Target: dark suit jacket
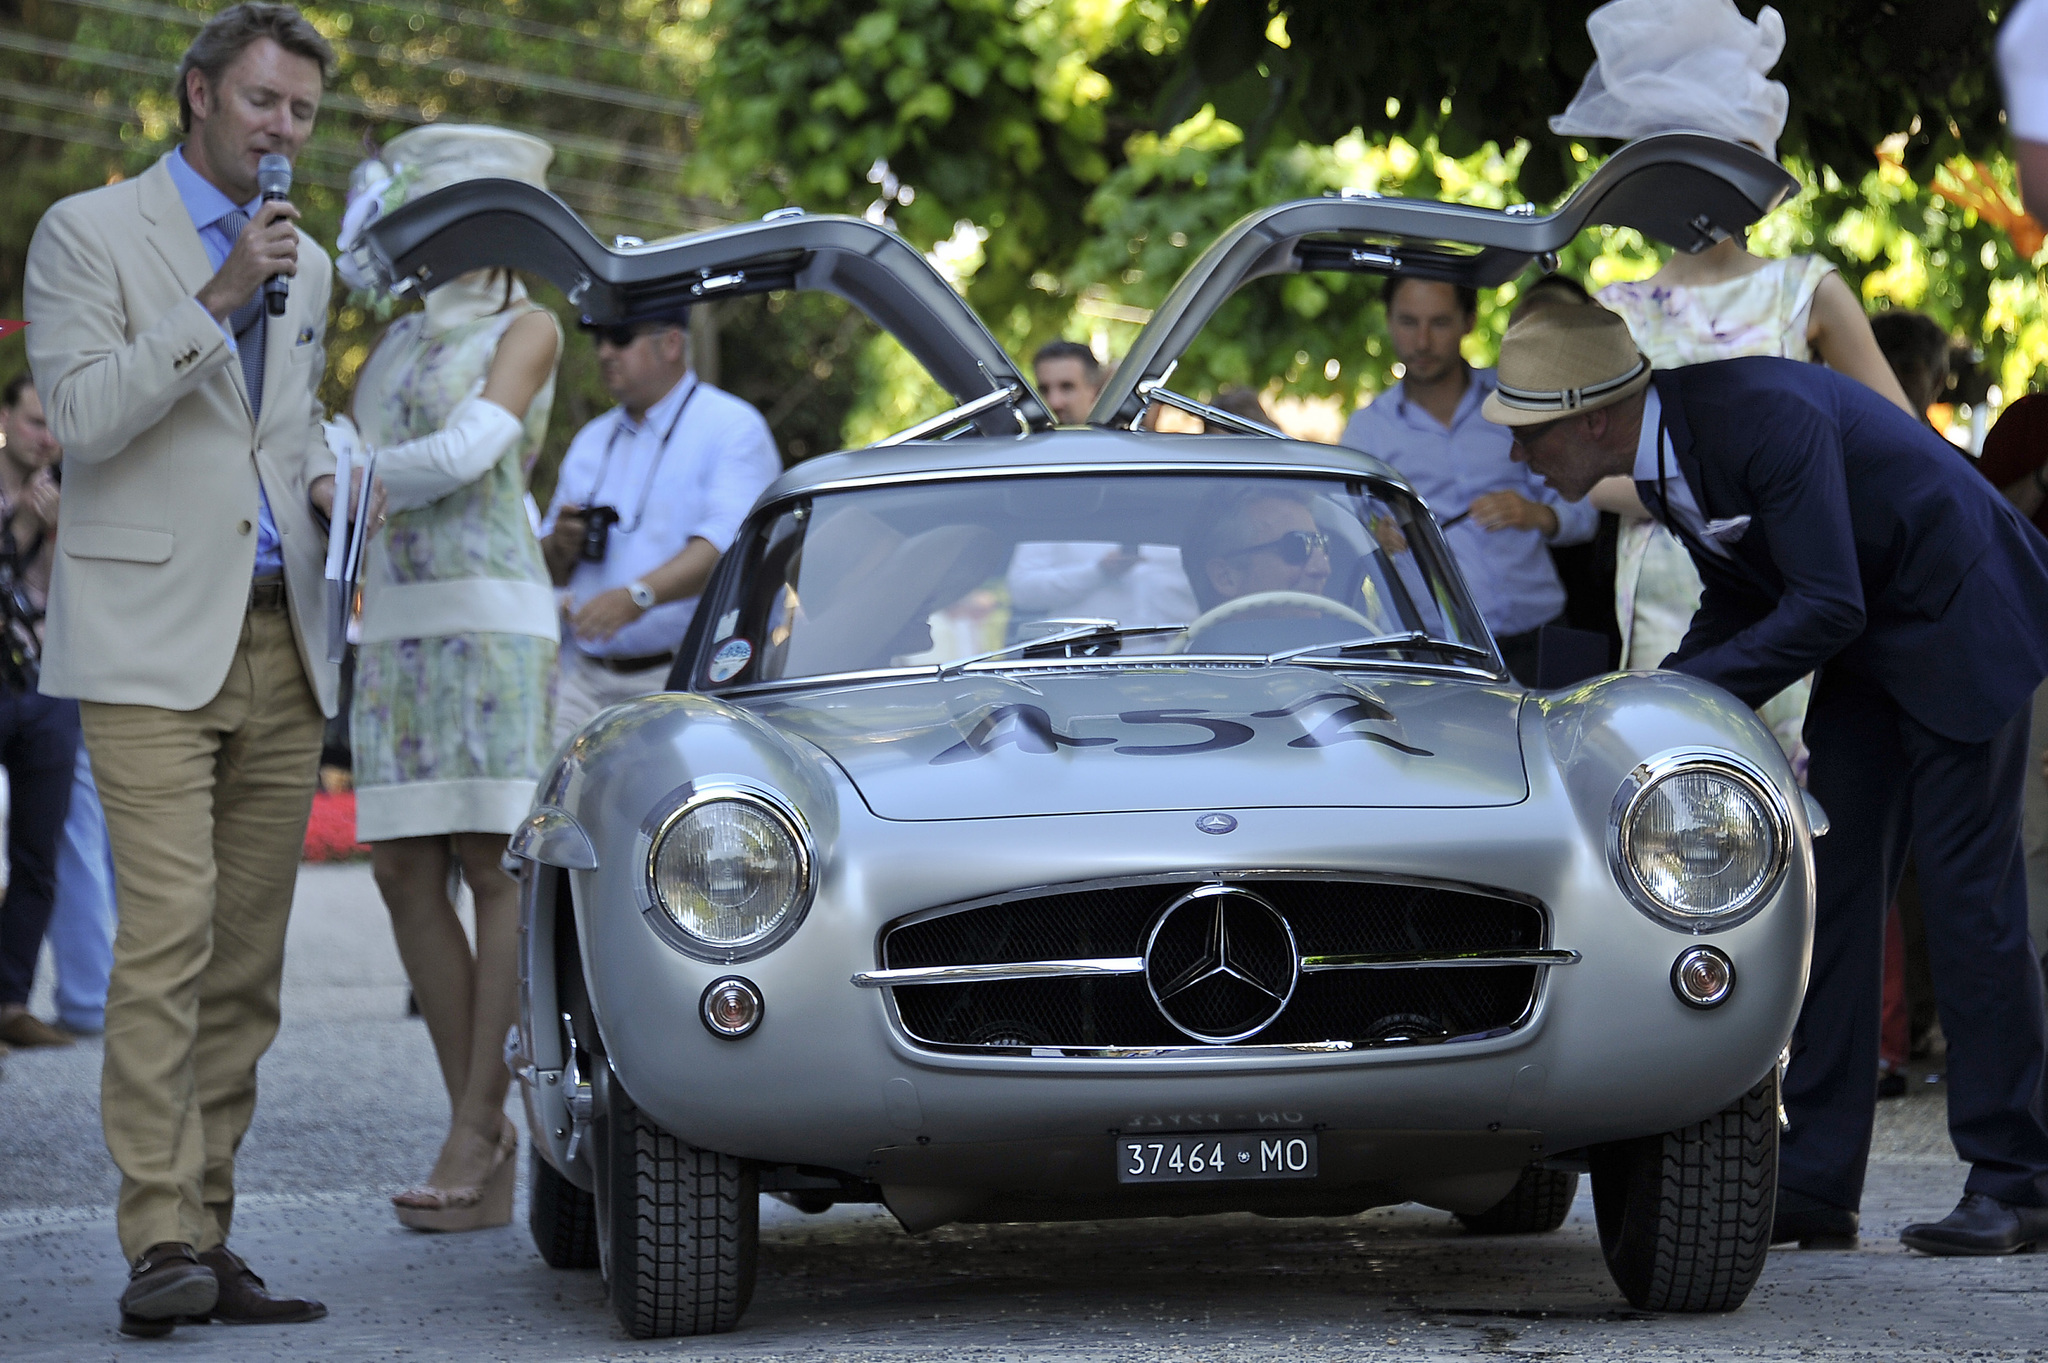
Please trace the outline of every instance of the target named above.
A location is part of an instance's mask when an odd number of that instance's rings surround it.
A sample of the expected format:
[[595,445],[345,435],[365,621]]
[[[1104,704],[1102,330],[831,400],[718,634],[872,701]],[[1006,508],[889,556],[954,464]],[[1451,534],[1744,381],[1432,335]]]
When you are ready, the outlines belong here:
[[1724,559],[1675,526],[1705,581],[1705,597],[1687,635],[1665,666],[1715,682],[1755,706],[1822,664],[1854,670],[1878,685],[1922,725],[1956,741],[1985,742],[2013,717],[2048,672],[2048,540],[2017,514],[1954,447],[1865,386],[1816,365],[1778,358],[1748,357],[1660,371],[1654,377],[1680,468],[1706,519],[1753,518]]

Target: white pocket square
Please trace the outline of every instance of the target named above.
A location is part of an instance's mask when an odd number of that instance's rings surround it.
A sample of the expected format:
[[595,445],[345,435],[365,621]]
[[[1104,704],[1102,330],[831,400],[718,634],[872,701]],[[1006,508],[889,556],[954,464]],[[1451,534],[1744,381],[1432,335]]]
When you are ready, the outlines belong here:
[[1710,520],[1704,524],[1703,533],[1706,538],[1718,542],[1732,542],[1742,538],[1753,519],[1747,515],[1733,517]]

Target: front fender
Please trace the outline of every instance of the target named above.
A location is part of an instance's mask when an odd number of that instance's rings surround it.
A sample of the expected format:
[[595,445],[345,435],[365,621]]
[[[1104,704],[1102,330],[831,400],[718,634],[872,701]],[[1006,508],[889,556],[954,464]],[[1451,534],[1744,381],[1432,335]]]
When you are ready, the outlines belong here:
[[570,871],[575,903],[577,940],[599,1039],[631,1091],[630,1042],[621,1035],[627,1054],[612,1044],[617,1020],[631,1016],[643,971],[634,967],[647,953],[677,951],[651,925],[647,915],[657,913],[646,874],[655,829],[683,787],[725,779],[764,789],[780,797],[804,822],[811,844],[814,877],[831,856],[840,832],[839,793],[824,754],[781,733],[743,709],[695,693],[666,693],[605,710],[566,745],[558,759],[571,767],[556,803],[588,836],[596,865]]
[[[609,1043],[633,1008],[632,961],[648,951],[674,951],[644,920],[653,907],[645,872],[651,850],[650,829],[678,788],[722,777],[772,790],[802,816],[810,834],[816,864],[828,856],[839,835],[838,798],[821,754],[778,733],[746,711],[695,693],[663,693],[607,709],[563,746],[539,785],[534,808],[512,839],[511,852],[522,876],[521,1017],[515,1068],[526,1087],[536,1133],[554,1165],[580,1184],[585,1160],[569,1161],[568,1076],[570,1057],[562,1017],[571,993],[556,976],[561,969],[579,968],[597,1036],[578,1038],[584,1046],[631,1066]],[[572,910],[574,924],[558,925],[558,915]],[[557,893],[565,877],[572,893]]]
[[[1788,815],[1789,861],[1779,887],[1753,919],[1700,936],[1661,923],[1646,934],[1647,913],[1638,922],[1616,922],[1613,937],[1631,939],[1651,994],[1665,991],[1660,966],[1690,942],[1708,942],[1733,957],[1745,992],[1772,1000],[1740,1035],[1722,1034],[1717,1044],[1742,1050],[1754,1071],[1741,1087],[1762,1076],[1790,1039],[1810,970],[1815,902],[1812,840],[1825,829],[1824,815],[1818,821],[1775,737],[1748,706],[1714,685],[1673,671],[1613,673],[1558,691],[1534,695],[1523,716],[1523,744],[1532,776],[1547,769],[1566,795],[1588,849],[1608,847],[1617,791],[1636,769],[1653,758],[1681,749],[1717,751],[1740,759],[1774,786]],[[1741,1089],[1702,1095],[1702,1116],[1735,1099]]]

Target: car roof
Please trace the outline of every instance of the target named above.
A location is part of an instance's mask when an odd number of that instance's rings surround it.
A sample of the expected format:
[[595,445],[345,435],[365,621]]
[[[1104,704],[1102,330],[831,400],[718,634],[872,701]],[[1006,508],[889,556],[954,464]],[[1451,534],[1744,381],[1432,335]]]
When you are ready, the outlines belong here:
[[761,504],[792,496],[886,484],[1032,475],[1196,472],[1371,477],[1413,492],[1412,487],[1390,466],[1374,456],[1343,446],[1265,436],[1173,434],[1073,427],[1002,438],[915,442],[841,452],[809,459],[790,468],[762,495]]

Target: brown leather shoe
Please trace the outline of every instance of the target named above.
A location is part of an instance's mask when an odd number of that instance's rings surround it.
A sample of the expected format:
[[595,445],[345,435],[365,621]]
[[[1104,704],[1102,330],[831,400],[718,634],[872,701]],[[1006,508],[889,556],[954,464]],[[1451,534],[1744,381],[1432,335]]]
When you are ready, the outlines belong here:
[[238,1256],[222,1244],[199,1255],[198,1261],[211,1271],[219,1285],[218,1300],[202,1318],[219,1324],[238,1325],[301,1323],[320,1320],[327,1315],[327,1308],[317,1300],[273,1297],[266,1292],[264,1281]]
[[157,1337],[170,1333],[175,1325],[190,1317],[204,1318],[214,1307],[220,1290],[213,1270],[202,1263],[190,1244],[179,1242],[161,1242],[148,1248],[132,1264],[129,1282],[120,1299],[122,1333],[138,1337]]
[[75,1043],[72,1035],[36,1017],[25,1008],[9,1008],[0,1011],[0,1041],[22,1049],[41,1047],[69,1047]]

